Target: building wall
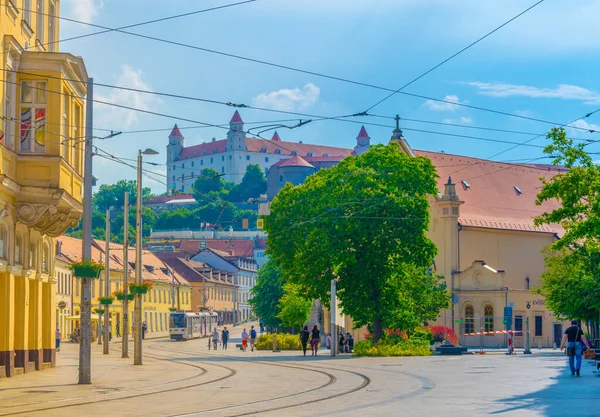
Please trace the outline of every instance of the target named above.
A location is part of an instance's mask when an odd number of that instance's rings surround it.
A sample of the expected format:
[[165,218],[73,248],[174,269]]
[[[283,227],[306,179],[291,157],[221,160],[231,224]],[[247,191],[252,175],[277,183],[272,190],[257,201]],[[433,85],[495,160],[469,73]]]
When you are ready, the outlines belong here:
[[[56,273],[54,267],[55,238],[77,223],[81,214],[83,158],[83,147],[69,138],[80,137],[84,132],[83,101],[86,93],[84,84],[68,80],[88,80],[82,59],[71,55],[56,53],[59,44],[45,45],[58,39],[58,1],[43,0],[41,14],[15,7],[15,2],[4,2],[1,12],[0,25],[2,64],[4,71],[0,71],[0,110],[5,119],[0,124],[0,177],[0,235],[0,377],[38,370],[55,365],[55,334],[57,323]],[[63,314],[59,313],[58,326],[62,323]],[[37,7],[37,2],[31,1],[31,8]],[[61,292],[61,298],[69,298]]]
[[315,168],[307,167],[274,167],[267,173],[267,193],[269,200],[272,200],[284,186],[288,182],[294,185],[298,185],[303,184],[307,177],[316,172]]
[[70,334],[74,330],[73,321],[68,319],[68,318],[72,316],[74,311],[73,307],[74,287],[73,289],[74,280],[72,275],[72,271],[57,262],[55,270],[56,288],[56,303],[55,307],[56,321],[56,326],[60,329],[62,340],[69,340]]

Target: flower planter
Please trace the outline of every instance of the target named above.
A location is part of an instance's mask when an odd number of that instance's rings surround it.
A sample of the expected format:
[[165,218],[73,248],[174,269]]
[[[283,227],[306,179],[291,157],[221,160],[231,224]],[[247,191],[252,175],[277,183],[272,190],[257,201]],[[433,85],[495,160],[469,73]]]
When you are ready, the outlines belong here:
[[73,274],[75,277],[82,278],[98,278],[100,270],[96,268],[84,266],[73,267]]
[[[120,301],[124,301],[125,297],[124,298],[124,294],[117,294],[116,297],[116,299]],[[135,294],[131,293],[130,292],[127,296],[127,298],[130,302],[131,301],[134,299]]]
[[105,305],[110,305],[112,304],[114,300],[112,299],[100,299],[100,304]]

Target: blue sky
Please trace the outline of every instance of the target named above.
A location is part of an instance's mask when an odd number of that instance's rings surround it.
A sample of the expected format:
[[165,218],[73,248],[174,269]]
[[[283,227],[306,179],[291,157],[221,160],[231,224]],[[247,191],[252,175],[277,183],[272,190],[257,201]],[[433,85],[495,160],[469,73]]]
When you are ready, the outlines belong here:
[[[130,29],[134,32],[395,89],[398,88],[536,2],[519,0],[350,0],[259,0],[252,3]],[[507,26],[407,88],[408,92],[565,124],[600,107],[599,50],[600,2],[589,0],[547,0]],[[173,46],[114,32],[61,43],[61,51],[83,56],[90,75],[98,82],[318,115],[337,116],[362,112],[385,96],[387,92]],[[378,115],[490,128],[541,134],[550,129],[550,125],[397,94],[369,112]],[[87,0],[63,0],[61,16],[110,27],[120,26],[236,2],[229,1]],[[404,135],[413,148],[488,158],[512,145],[412,131],[416,129],[516,142],[532,139],[532,135],[491,132],[465,128],[403,121]],[[94,98],[212,124],[228,123],[234,109],[225,106],[153,96],[97,87]],[[295,130],[279,129],[282,139],[353,148],[361,124],[333,121],[316,121]],[[124,131],[159,128],[170,129],[176,121],[181,128],[194,124],[109,107],[95,105],[95,127]],[[162,153],[151,160],[164,164],[168,132],[124,134],[96,145],[119,157],[134,158],[139,148],[151,147]],[[94,171],[102,184],[135,177],[135,170],[95,157]],[[215,128],[181,129],[187,145],[223,138],[227,131]],[[520,146],[493,159],[501,161],[542,157],[542,148]],[[240,113],[245,121],[262,121],[295,118],[284,115],[245,109]],[[99,30],[81,24],[61,21],[61,39]],[[391,127],[366,126],[373,143],[388,143]],[[600,113],[574,124],[580,127],[600,130]],[[369,116],[351,120],[392,125],[394,121]],[[573,137],[600,139],[600,134],[571,129]],[[164,185],[145,179],[155,192],[164,192]],[[547,142],[541,137],[530,144],[542,146]],[[600,151],[600,145],[589,145],[590,152]],[[165,166],[151,168],[164,174]]]

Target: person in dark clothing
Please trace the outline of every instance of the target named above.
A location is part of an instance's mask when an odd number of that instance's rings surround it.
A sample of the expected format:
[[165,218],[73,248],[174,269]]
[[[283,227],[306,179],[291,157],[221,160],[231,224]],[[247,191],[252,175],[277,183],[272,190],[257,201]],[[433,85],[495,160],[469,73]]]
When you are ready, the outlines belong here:
[[308,330],[308,326],[305,325],[303,329],[300,334],[300,338],[304,356],[306,356],[307,344],[309,340],[310,334]]
[[586,345],[588,349],[590,348],[589,343],[585,337],[581,328],[578,324],[577,320],[571,320],[571,326],[566,329],[560,345],[560,349],[562,352],[566,343],[567,349],[568,361],[572,376],[580,376],[580,371],[582,359],[582,342]]
[[311,332],[311,342],[310,340],[312,355],[316,356],[317,355],[318,347],[320,340],[320,332],[318,329],[317,325],[315,324]]
[[338,348],[341,354],[342,352],[343,354],[345,342],[345,338],[342,332],[340,332],[339,335],[339,344]]
[[354,345],[354,340],[351,334],[349,333],[347,333],[347,338],[346,342],[347,352],[352,354]]
[[227,350],[227,346],[229,335],[229,331],[226,326],[223,328],[221,337],[222,341],[222,348],[225,350]]
[[121,337],[120,330],[120,322],[117,322],[116,325],[116,335],[117,337]]

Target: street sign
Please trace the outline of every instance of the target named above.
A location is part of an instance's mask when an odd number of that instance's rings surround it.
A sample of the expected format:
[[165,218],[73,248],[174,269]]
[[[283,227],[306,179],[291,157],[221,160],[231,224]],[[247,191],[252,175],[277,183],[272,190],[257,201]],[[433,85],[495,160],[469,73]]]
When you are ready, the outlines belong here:
[[515,304],[514,302],[510,302],[508,305],[509,307],[514,308]]
[[263,229],[264,225],[264,219],[258,219],[257,222],[257,229]]
[[60,301],[58,304],[59,309],[61,309],[61,310],[66,308],[66,302],[64,301]]

